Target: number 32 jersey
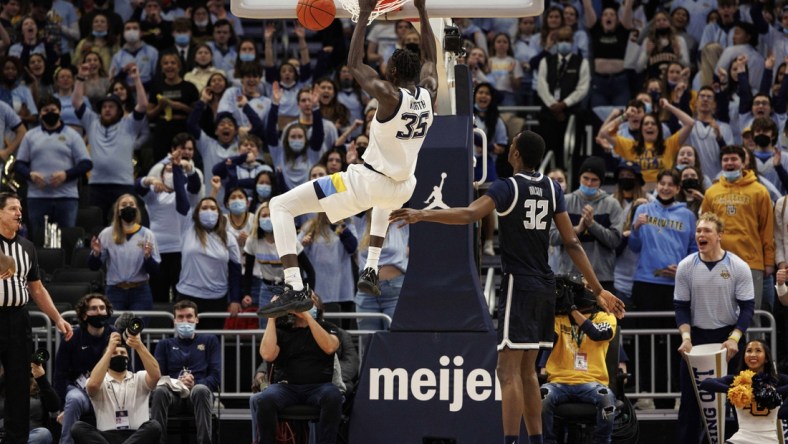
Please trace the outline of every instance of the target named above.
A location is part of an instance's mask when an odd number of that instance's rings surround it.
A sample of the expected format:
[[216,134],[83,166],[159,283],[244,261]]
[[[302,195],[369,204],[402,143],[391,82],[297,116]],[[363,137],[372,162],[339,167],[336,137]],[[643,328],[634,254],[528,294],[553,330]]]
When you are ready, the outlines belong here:
[[496,180],[486,194],[494,200],[499,218],[499,237],[502,254],[502,272],[518,275],[537,276],[549,278],[553,275],[548,263],[549,234],[554,215],[566,211],[566,205],[561,187],[546,175],[536,173],[519,173],[510,178]]
[[400,88],[400,102],[397,112],[391,117],[384,121],[379,120],[377,112],[370,125],[370,138],[368,147],[363,156],[363,160],[377,171],[397,181],[403,181],[409,179],[415,172],[418,154],[433,120],[433,112],[430,94],[425,88],[417,87],[414,95],[405,88]]

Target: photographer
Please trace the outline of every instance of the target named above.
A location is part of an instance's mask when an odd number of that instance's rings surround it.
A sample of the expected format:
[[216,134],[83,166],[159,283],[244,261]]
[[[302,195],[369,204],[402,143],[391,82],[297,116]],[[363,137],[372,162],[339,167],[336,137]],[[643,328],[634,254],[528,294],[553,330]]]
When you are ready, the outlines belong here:
[[580,276],[572,277],[559,274],[556,278],[556,306],[555,327],[556,339],[546,365],[548,382],[542,385],[542,429],[545,444],[555,443],[555,435],[553,431],[553,412],[559,404],[574,402],[593,404],[598,410],[597,421],[593,437],[595,443],[610,442],[615,414],[615,394],[608,388],[609,380],[606,363],[606,356],[609,344],[614,337],[617,323],[615,316],[600,310],[592,293],[584,287]]
[[[30,394],[30,431],[27,444],[47,444],[52,443],[52,433],[47,427],[50,413],[57,412],[60,408],[60,399],[50,384],[45,374],[45,370],[43,366],[49,358],[48,352],[44,349],[42,351],[47,354],[36,361],[40,351],[36,352],[31,363]],[[4,376],[0,370],[0,414],[5,408],[5,383]]]
[[[154,443],[159,440],[162,430],[158,422],[149,419],[149,397],[161,375],[158,363],[141,341],[138,335],[128,335],[124,346],[120,333],[112,332],[104,354],[93,369],[85,387],[96,414],[96,427],[81,421],[74,424],[71,433],[76,443],[92,443],[108,441],[113,443],[140,444]],[[128,371],[129,354],[125,345],[135,350],[141,359],[145,370],[134,373]]]

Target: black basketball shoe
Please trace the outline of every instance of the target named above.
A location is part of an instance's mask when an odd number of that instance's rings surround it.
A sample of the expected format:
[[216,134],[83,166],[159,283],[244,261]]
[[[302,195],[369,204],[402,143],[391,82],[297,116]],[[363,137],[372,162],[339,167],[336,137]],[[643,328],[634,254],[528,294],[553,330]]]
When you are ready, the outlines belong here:
[[304,312],[312,309],[313,303],[308,285],[305,285],[303,290],[299,291],[295,291],[290,285],[285,285],[283,293],[275,300],[269,304],[259,309],[257,313],[258,317],[275,318],[286,315],[292,311],[297,312]]
[[374,295],[376,296],[380,296],[381,292],[379,285],[379,278],[377,273],[372,267],[366,267],[360,274],[357,286],[359,290],[365,293]]

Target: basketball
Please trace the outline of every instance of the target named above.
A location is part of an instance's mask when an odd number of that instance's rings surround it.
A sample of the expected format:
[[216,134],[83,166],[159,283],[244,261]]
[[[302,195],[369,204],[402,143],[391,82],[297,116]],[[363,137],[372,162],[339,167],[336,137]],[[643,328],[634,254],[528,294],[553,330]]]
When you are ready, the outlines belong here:
[[297,17],[302,26],[313,31],[318,31],[323,29],[330,25],[335,18],[336,14],[336,7],[333,0],[299,0],[297,7]]

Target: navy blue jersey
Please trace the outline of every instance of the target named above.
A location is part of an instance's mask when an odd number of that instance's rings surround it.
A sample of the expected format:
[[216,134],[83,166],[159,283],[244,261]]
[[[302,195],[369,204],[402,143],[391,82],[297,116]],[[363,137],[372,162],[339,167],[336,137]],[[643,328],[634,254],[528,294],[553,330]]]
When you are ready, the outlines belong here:
[[499,237],[502,254],[502,272],[518,275],[538,276],[551,278],[553,274],[548,264],[549,234],[554,215],[566,211],[564,196],[560,186],[545,175],[538,173],[519,173],[510,178],[496,180],[486,194],[494,200],[499,217]]

